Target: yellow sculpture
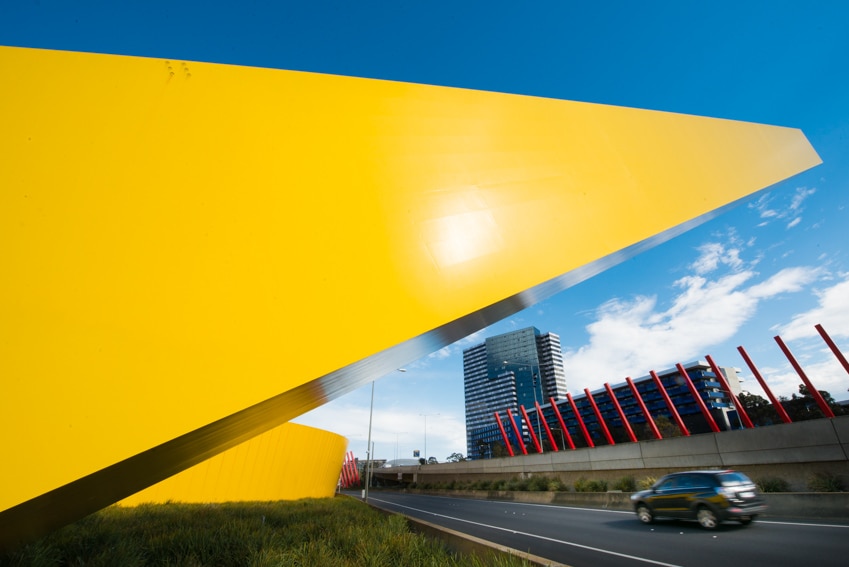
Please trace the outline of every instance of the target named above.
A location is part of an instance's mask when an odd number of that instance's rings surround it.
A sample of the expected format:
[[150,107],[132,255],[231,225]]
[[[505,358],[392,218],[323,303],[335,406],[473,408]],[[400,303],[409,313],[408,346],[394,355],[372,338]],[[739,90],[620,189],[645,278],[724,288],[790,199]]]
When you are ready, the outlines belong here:
[[31,537],[125,497],[230,448],[679,233],[738,200],[819,163],[819,158],[798,129],[533,97],[307,73],[168,60],[1,47],[0,73],[8,79],[0,103],[0,421],[3,461],[0,474],[0,547]]

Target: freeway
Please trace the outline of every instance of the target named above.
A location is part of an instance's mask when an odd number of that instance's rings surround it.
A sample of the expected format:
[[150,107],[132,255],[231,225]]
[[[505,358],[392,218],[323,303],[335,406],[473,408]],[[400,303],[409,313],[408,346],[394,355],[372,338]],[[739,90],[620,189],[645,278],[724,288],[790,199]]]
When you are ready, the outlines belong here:
[[376,490],[369,495],[369,503],[377,507],[431,523],[574,567],[595,567],[651,565],[690,567],[743,565],[758,566],[762,565],[835,567],[849,565],[849,524],[837,522],[795,521],[776,518],[759,519],[747,527],[730,521],[713,531],[704,530],[694,522],[660,520],[652,525],[642,525],[632,512],[409,494]]

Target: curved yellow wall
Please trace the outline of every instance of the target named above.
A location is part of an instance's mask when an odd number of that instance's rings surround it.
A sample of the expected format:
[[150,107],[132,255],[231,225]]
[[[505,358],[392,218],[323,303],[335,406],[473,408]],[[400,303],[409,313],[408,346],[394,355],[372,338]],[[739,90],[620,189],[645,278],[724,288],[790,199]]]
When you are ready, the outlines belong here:
[[12,82],[0,94],[0,348],[2,460],[0,478],[0,541],[43,531],[154,484],[541,299],[707,217],[719,208],[820,162],[802,133],[796,129],[558,100],[336,76],[181,61],[0,47],[0,73]]
[[293,423],[287,423],[224,452],[119,502],[129,506],[150,502],[160,503],[168,501],[187,502],[262,501],[329,497],[334,495],[344,459],[347,442],[345,438],[333,433]]

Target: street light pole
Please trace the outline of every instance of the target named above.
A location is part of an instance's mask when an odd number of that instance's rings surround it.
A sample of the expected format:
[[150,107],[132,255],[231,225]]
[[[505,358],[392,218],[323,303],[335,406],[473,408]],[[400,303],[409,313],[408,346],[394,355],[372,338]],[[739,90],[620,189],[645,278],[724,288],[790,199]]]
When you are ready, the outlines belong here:
[[434,414],[419,414],[425,418],[424,423],[424,454],[425,462],[427,463],[429,458],[427,452],[427,419],[428,415],[433,416],[441,415],[438,413]]
[[369,421],[367,448],[367,457],[365,475],[364,501],[368,503],[368,496],[370,480],[370,463],[372,456],[371,434],[372,430],[373,402],[374,404],[374,381],[372,381]]
[[[367,459],[364,472],[365,480],[365,488],[363,492],[364,501],[368,502],[368,494],[371,477],[371,462],[373,458],[373,446],[371,442],[372,424],[374,400],[374,381],[372,381],[369,420],[367,446]],[[397,372],[406,372],[406,368],[398,368]]]

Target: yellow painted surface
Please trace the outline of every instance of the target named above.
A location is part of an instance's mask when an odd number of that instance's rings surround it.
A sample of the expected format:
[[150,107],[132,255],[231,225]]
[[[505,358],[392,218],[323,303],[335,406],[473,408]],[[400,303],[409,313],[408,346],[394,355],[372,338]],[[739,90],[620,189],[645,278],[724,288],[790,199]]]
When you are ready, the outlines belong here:
[[[1,47],[0,70],[5,86],[0,93],[0,398],[0,511],[412,338],[708,212],[819,163],[803,134],[796,129],[540,98],[305,73],[188,62]],[[336,395],[317,392],[304,411]]]
[[336,489],[348,441],[340,435],[294,423],[286,423],[133,495],[118,504],[129,506],[150,502],[160,503],[168,501],[181,502],[268,501],[332,497]]

